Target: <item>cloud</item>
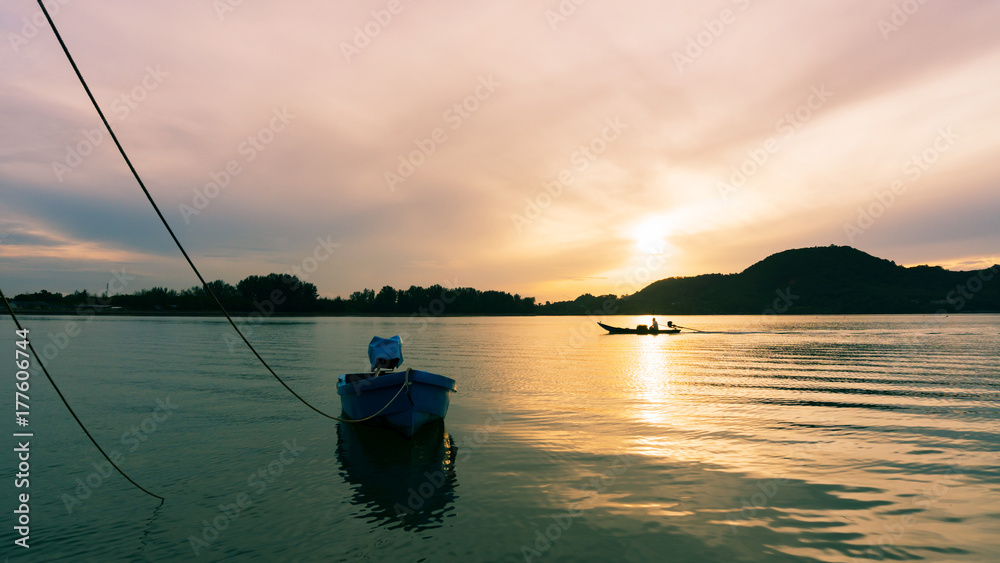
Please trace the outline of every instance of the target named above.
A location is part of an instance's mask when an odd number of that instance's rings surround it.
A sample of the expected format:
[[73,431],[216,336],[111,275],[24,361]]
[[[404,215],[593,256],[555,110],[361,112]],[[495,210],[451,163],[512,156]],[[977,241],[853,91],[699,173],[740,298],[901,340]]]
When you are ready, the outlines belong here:
[[[890,2],[822,2],[798,5],[743,0],[709,5],[693,2],[586,3],[555,25],[538,3],[404,4],[385,24],[371,15],[380,5],[313,3],[295,6],[244,3],[221,17],[209,4],[121,3],[105,11],[68,3],[54,19],[148,187],[206,275],[236,281],[245,275],[283,271],[311,254],[320,237],[342,244],[311,276],[323,293],[344,295],[363,287],[427,285],[457,278],[461,285],[510,290],[548,300],[566,293],[609,293],[648,258],[635,239],[636,226],[662,220],[663,242],[671,252],[656,276],[738,271],[768,254],[795,246],[844,244],[844,225],[898,178],[909,182],[907,192],[858,239],[866,251],[898,261],[957,261],[995,251],[996,237],[988,217],[1000,173],[994,165],[1000,125],[999,38],[986,22],[997,21],[1000,5],[981,2],[926,3],[902,22]],[[60,179],[53,170],[99,123],[50,33],[44,29],[25,43],[0,51],[3,120],[9,132],[0,142],[0,188],[3,212],[31,230],[9,236],[26,255],[4,254],[12,271],[51,272],[50,289],[74,290],[76,281],[125,259],[157,285],[185,287],[193,282],[111,142],[105,139]],[[908,159],[928,148],[940,127],[952,127],[959,140],[917,181],[903,171]],[[18,32],[34,9],[29,4],[0,7],[3,36]],[[233,162],[238,169],[196,215],[183,214]],[[718,186],[742,169],[753,171],[725,198]],[[610,119],[628,125],[614,141],[597,142]],[[11,282],[25,291],[46,277],[14,274]],[[413,170],[390,190],[385,173],[399,174],[405,160]],[[279,130],[271,128],[276,111],[295,116]],[[514,215],[525,215],[533,203],[540,213],[519,228]],[[554,197],[551,186],[565,173],[571,178]],[[593,158],[580,155],[589,146],[602,148]],[[56,248],[80,251],[70,260]],[[676,54],[692,58],[679,70]],[[831,92],[817,103],[816,89]]]

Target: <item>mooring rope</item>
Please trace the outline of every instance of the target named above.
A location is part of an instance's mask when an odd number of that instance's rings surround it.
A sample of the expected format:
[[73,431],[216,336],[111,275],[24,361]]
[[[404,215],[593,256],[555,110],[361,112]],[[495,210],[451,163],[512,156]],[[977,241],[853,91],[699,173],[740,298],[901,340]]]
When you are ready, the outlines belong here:
[[[408,367],[404,375],[404,382],[396,393],[389,402],[377,412],[365,418],[357,419],[345,420],[345,422],[362,422],[376,417],[388,408],[404,390],[408,389],[411,384],[410,377],[412,369]],[[411,403],[412,405],[412,398]]]
[[[95,98],[56,27],[45,6],[43,0],[37,0],[40,7],[73,69],[132,174],[159,218],[207,293],[214,301],[241,339],[272,376],[294,396],[305,405],[322,416],[335,420],[345,422],[361,422],[372,418],[376,415],[362,419],[346,419],[328,414],[314,406],[295,391],[275,372],[245,336],[195,265],[167,221],[130,160]],[[386,409],[396,399],[394,397],[379,413]],[[408,383],[400,388],[400,392],[407,387]]]
[[[108,462],[126,479],[137,488],[149,495],[159,499],[163,503],[165,499],[161,496],[151,492],[137,483],[126,474],[108,455],[95,439],[89,432],[72,408],[44,365],[40,356],[35,349],[30,339],[25,337],[28,347],[34,356],[34,361],[42,371],[71,415],[89,439]],[[25,330],[19,321],[13,309],[1,289],[0,296],[19,331]]]

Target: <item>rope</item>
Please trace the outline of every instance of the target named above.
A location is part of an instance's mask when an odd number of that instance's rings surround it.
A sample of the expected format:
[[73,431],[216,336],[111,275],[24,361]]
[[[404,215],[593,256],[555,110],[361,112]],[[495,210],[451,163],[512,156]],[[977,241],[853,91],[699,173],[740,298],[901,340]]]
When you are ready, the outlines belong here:
[[[212,298],[238,335],[265,368],[281,385],[306,406],[324,417],[344,422],[358,422],[369,418],[354,420],[340,418],[326,413],[314,406],[293,390],[269,365],[241,331],[231,316],[206,281],[182,245],[157,205],[126,153],[86,82],[56,27],[45,6],[43,0],[37,0],[39,5],[72,67],[96,110],[132,174],[167,231],[208,294]],[[385,410],[389,405],[387,404],[379,413]],[[408,383],[402,387],[408,387]]]
[[412,369],[408,367],[404,375],[404,383],[402,384],[397,392],[384,407],[375,413],[367,417],[359,419],[354,419],[342,420],[345,422],[362,422],[373,418],[379,415],[389,407],[396,399],[400,395],[404,389],[408,389],[410,385],[409,377]]
[[[31,343],[31,340],[25,337],[28,347],[34,356],[35,362],[41,369],[57,394],[64,404],[71,415],[86,435],[106,460],[126,479],[136,487],[147,494],[161,500],[161,506],[165,499],[161,496],[149,491],[134,481],[112,460],[86,428],[80,419],[71,407],[42,362],[41,358]],[[1,289],[0,291],[0,299],[2,299],[18,330],[25,331]]]

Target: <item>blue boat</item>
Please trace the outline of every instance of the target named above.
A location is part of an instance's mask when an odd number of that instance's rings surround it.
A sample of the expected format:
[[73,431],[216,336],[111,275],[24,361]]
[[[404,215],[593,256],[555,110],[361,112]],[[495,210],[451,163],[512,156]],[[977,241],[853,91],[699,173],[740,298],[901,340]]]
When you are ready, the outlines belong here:
[[388,339],[375,336],[369,345],[369,356],[372,372],[343,374],[338,377],[337,392],[341,399],[343,415],[346,419],[374,426],[390,428],[410,439],[426,423],[445,418],[450,404],[450,394],[456,392],[456,382],[451,378],[420,370],[393,371],[402,363],[402,344],[399,335]]

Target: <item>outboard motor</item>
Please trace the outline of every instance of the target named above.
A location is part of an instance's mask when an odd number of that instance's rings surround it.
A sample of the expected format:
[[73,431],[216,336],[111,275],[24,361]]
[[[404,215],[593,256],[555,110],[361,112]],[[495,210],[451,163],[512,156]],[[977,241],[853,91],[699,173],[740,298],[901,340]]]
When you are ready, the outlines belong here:
[[377,370],[393,370],[403,362],[401,337],[397,335],[390,338],[383,338],[375,336],[368,345],[368,354],[373,372]]

